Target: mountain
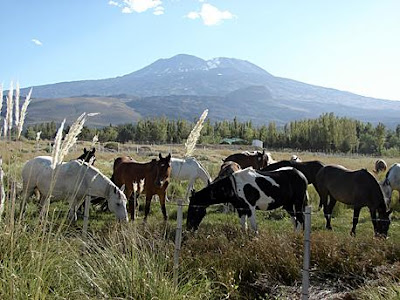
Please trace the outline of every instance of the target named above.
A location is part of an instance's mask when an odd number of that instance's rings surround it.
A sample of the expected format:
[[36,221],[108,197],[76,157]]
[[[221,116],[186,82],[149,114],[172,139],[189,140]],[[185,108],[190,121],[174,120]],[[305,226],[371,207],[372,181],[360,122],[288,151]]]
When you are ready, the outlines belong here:
[[[98,126],[102,124],[131,122],[143,117],[151,117],[163,115],[172,118],[184,118],[191,120],[199,116],[203,108],[209,108],[209,117],[213,120],[232,119],[235,115],[241,120],[251,120],[257,124],[264,124],[272,120],[281,125],[294,119],[318,117],[323,112],[333,112],[340,116],[346,116],[374,123],[383,122],[392,127],[399,122],[397,117],[400,111],[400,102],[365,97],[347,92],[306,84],[293,80],[274,76],[248,61],[230,58],[217,58],[206,60],[190,55],[180,54],[168,59],[160,59],[142,69],[126,75],[110,79],[74,81],[34,87],[33,96],[47,102],[45,108],[56,107],[62,102],[65,108],[70,104],[77,114],[81,112],[77,106],[78,102],[87,103],[95,112],[103,108],[104,112],[99,119]],[[36,112],[30,114],[31,122],[53,117],[50,113],[40,113],[40,104],[33,101],[30,108]],[[119,113],[113,111],[115,105],[115,111],[121,112],[121,118],[111,116]],[[112,109],[105,109],[107,104],[112,104]],[[59,116],[55,113],[54,117],[57,121]],[[100,105],[96,111],[96,104]]]

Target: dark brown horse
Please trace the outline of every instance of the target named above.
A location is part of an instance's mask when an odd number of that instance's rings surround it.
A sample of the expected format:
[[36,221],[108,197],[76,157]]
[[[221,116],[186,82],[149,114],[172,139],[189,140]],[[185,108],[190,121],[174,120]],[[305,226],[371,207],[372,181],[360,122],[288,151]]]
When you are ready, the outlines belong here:
[[389,216],[391,212],[387,207],[381,187],[373,175],[364,169],[355,171],[349,170],[341,166],[333,165],[329,165],[322,168],[318,173],[316,179],[317,190],[324,208],[324,213],[326,220],[326,229],[332,229],[330,222],[333,209],[337,201],[354,206],[353,223],[351,234],[355,235],[356,226],[358,222],[359,214],[362,207],[367,206],[369,209],[375,233],[379,235],[387,236],[390,222]]
[[92,150],[87,150],[85,147],[83,150],[84,153],[76,159],[79,160],[83,160],[85,162],[90,163],[90,161],[93,166],[96,159],[95,156],[95,149],[93,146]]
[[165,220],[167,220],[167,214],[165,205],[166,197],[166,192],[169,182],[171,167],[171,156],[170,154],[164,158],[159,153],[159,160],[154,159],[147,163],[140,163],[132,161],[130,157],[118,157],[114,163],[115,168],[112,177],[112,179],[117,186],[120,187],[125,183],[125,194],[129,202],[129,210],[132,221],[134,218],[134,203],[135,199],[132,199],[133,187],[134,182],[139,184],[140,180],[144,179],[144,187],[143,192],[146,196],[145,213],[145,221],[149,213],[151,200],[153,195],[158,194],[160,201],[161,209]]
[[230,155],[222,161],[225,161],[223,162],[232,161],[238,163],[242,169],[249,167],[253,167],[255,169],[259,170],[266,166],[270,163],[272,159],[269,153],[266,153],[264,149],[262,152],[258,151],[252,152],[248,152],[246,151],[241,153],[237,153]]

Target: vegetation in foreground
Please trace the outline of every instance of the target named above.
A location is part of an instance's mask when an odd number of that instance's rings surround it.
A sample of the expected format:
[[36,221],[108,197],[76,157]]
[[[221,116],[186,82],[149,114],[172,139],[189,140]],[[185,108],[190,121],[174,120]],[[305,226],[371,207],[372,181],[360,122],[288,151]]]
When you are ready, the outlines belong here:
[[[53,203],[46,223],[39,223],[37,205],[30,202],[25,220],[18,222],[18,205],[21,199],[18,195],[14,210],[8,205],[5,217],[1,224],[0,243],[0,299],[50,298],[77,299],[223,299],[291,299],[300,297],[303,239],[302,234],[293,232],[291,221],[283,210],[278,210],[266,213],[258,212],[257,219],[261,232],[258,236],[241,232],[238,217],[234,214],[222,214],[219,207],[210,208],[197,233],[184,233],[179,274],[179,286],[173,284],[173,261],[176,220],[176,207],[173,201],[168,204],[169,222],[164,224],[157,202],[152,203],[152,213],[147,224],[141,223],[142,211],[138,220],[128,224],[116,224],[111,214],[92,210],[88,239],[82,238],[81,221],[76,225],[64,225],[67,206],[61,203]],[[331,233],[325,230],[322,212],[316,210],[319,198],[310,186],[310,201],[314,208],[312,219],[311,293],[315,299],[334,297],[352,299],[399,299],[400,257],[400,211],[397,194],[393,204],[395,210],[388,240],[374,239],[371,221],[366,209],[362,210],[356,238],[350,236],[352,210],[342,205],[337,206],[332,223],[334,229]],[[30,158],[44,153],[45,145],[41,145],[36,153],[35,144],[16,142],[6,144],[2,142],[3,163],[6,174],[5,182],[15,179],[21,184],[20,171],[24,162]],[[326,163],[338,163],[353,169],[365,167],[372,169],[374,158],[362,157],[316,156],[311,153],[296,153],[304,160],[319,158]],[[225,148],[220,150],[196,149],[196,156],[214,177],[218,171],[220,159],[231,153],[233,149]],[[141,154],[125,152],[140,161],[147,161],[160,152],[172,152],[173,156],[182,156],[183,148],[157,148]],[[112,163],[117,153],[97,153],[96,165],[107,175],[111,175]],[[169,197],[174,199],[184,196],[185,186],[174,181],[169,190]],[[272,153],[275,159],[290,158],[290,153]],[[67,158],[76,157],[79,151],[71,154]],[[395,159],[386,159],[390,165]],[[201,188],[201,184],[197,182],[196,189]]]

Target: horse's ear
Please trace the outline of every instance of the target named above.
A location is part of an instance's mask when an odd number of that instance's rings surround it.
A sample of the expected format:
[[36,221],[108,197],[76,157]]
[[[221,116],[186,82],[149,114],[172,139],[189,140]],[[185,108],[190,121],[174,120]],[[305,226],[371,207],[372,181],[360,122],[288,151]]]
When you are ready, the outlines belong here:
[[94,154],[96,150],[93,146],[92,151],[93,155]]
[[159,155],[159,159],[162,159],[162,156],[160,152]]
[[191,197],[193,197],[194,196],[196,192],[195,193],[195,189],[191,189]]
[[85,148],[83,149],[84,153],[87,153],[87,149]]
[[262,154],[265,155],[265,150],[264,148]]
[[168,160],[172,159],[171,158],[171,154],[170,152],[166,158]]
[[123,184],[120,189],[123,193],[124,191],[126,186],[124,185],[126,184]]

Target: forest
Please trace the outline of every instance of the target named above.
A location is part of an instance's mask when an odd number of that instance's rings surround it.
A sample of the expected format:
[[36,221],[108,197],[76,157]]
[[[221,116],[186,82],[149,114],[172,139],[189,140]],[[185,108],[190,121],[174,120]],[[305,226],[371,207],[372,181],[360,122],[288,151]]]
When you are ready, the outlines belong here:
[[[251,144],[252,139],[258,139],[264,142],[264,147],[268,149],[282,149],[286,148],[331,153],[352,153],[382,155],[398,155],[400,151],[400,123],[394,130],[387,127],[382,123],[375,125],[344,117],[339,117],[331,113],[326,113],[315,119],[306,119],[289,122],[282,127],[278,127],[275,122],[270,122],[266,125],[256,126],[250,121],[244,122],[239,122],[236,117],[230,121],[226,120],[212,123],[209,119],[205,122],[199,142],[205,144],[219,144],[225,138],[238,138],[244,140],[245,144]],[[139,120],[136,124],[110,125],[100,129],[85,127],[79,137],[80,140],[92,140],[97,133],[100,142],[117,142],[124,143],[128,142],[162,144],[167,143],[181,144],[186,139],[195,123],[185,120],[172,120],[162,117],[158,118]],[[28,140],[37,138],[37,132],[41,132],[41,139],[53,139],[58,126],[55,122],[50,122],[28,126],[23,134]],[[65,131],[70,130],[67,126]]]

